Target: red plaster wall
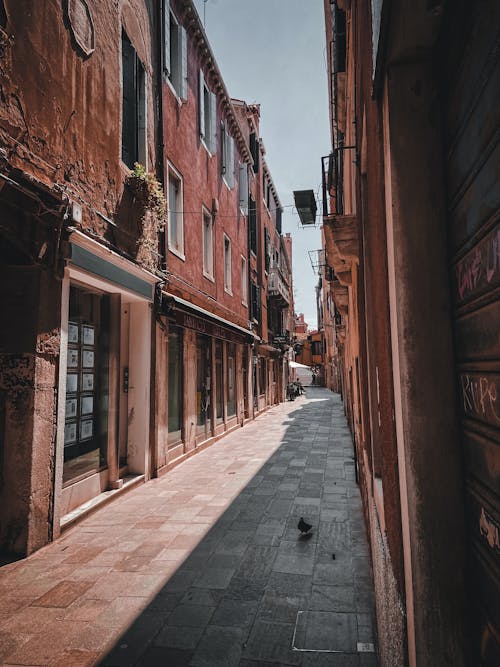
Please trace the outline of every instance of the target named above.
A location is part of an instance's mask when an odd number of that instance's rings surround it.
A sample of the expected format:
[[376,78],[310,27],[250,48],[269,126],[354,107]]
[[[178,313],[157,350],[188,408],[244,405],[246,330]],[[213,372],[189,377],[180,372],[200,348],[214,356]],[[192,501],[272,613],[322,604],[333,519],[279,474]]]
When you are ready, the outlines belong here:
[[84,222],[102,233],[105,223],[90,212],[92,207],[112,218],[123,188],[123,179],[127,171],[120,159],[121,147],[121,31],[123,25],[145,68],[149,79],[148,146],[150,167],[155,165],[155,139],[151,84],[153,70],[151,41],[155,30],[147,5],[153,4],[142,0],[129,0],[118,3],[110,0],[89,3],[95,30],[95,51],[86,58],[75,48],[70,31],[65,25],[62,2],[58,0],[20,0],[8,4],[7,38],[2,38],[4,54],[0,62],[0,146],[7,147],[12,164],[51,186],[56,182],[65,190],[70,198],[84,201]]
[[[217,153],[211,157],[201,140],[198,121],[199,75],[202,57],[189,30],[187,36],[188,70],[188,88],[187,101],[179,101],[168,83],[164,83],[163,92],[164,143],[165,174],[168,160],[183,177],[184,243],[185,261],[167,250],[167,269],[169,273],[168,290],[245,327],[248,323],[248,307],[242,304],[241,275],[241,255],[247,257],[247,222],[239,207],[238,180],[238,163],[242,161],[235,141],[235,186],[230,190],[223,179],[221,171],[221,158],[220,123],[225,118],[219,94],[217,106],[217,121],[218,134]],[[214,283],[203,275],[202,218],[202,205],[211,212],[214,198],[218,200],[219,209],[214,222]],[[224,233],[230,238],[232,253],[232,296],[224,290]],[[182,14],[178,3],[172,2],[170,6],[182,24]],[[213,81],[205,68],[205,79],[214,92]]]

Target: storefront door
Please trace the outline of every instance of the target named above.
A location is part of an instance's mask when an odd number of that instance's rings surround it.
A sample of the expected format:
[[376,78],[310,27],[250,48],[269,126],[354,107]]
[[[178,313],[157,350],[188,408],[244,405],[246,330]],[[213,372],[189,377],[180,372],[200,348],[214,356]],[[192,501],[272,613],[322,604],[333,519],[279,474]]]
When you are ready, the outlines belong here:
[[107,444],[109,388],[109,347],[110,319],[109,296],[71,285],[70,292],[65,410],[63,484],[70,483],[89,474],[105,468],[107,464]]
[[212,393],[211,370],[211,361],[212,357],[211,352],[212,347],[211,340],[208,336],[198,335],[196,337],[197,365],[197,435],[203,435],[208,438],[212,434],[211,411],[211,397]]

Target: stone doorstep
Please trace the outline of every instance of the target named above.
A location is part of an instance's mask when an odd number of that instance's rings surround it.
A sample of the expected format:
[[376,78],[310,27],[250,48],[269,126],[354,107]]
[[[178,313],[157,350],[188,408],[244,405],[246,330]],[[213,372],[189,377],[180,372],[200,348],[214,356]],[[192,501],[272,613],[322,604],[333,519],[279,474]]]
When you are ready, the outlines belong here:
[[124,479],[122,487],[118,489],[109,490],[102,493],[81,505],[65,515],[61,519],[60,524],[61,534],[74,525],[109,503],[119,496],[142,484],[145,480],[145,476],[142,474],[134,476],[128,476]]

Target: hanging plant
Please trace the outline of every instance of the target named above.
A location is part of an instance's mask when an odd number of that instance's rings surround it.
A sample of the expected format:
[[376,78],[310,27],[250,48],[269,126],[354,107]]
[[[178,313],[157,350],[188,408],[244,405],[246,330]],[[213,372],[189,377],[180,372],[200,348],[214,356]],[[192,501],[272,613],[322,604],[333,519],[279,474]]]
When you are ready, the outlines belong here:
[[148,208],[153,214],[157,223],[157,231],[163,231],[165,223],[166,209],[166,202],[162,186],[153,173],[147,171],[144,165],[135,162],[134,168],[126,180],[126,184],[131,190],[135,198],[141,202],[145,208]]

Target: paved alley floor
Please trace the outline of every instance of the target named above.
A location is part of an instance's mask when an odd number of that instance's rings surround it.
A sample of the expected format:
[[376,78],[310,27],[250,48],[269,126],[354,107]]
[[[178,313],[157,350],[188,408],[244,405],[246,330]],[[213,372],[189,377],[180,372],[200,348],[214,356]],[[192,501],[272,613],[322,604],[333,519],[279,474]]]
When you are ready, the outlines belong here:
[[[323,388],[309,387],[307,395],[275,407],[182,464],[163,477],[136,488],[64,533],[60,539],[26,559],[0,568],[0,664],[61,667],[100,665],[225,666],[289,665],[347,667],[373,667],[377,666],[372,575],[359,491],[355,481],[352,443],[339,397]],[[301,516],[314,526],[309,535],[302,537],[296,527]]]

